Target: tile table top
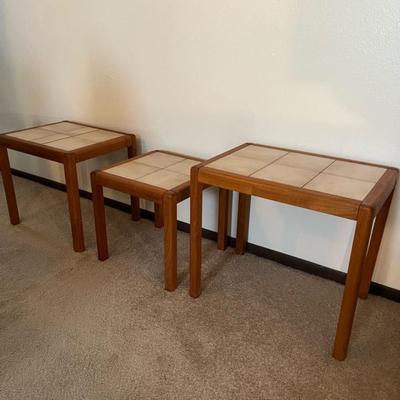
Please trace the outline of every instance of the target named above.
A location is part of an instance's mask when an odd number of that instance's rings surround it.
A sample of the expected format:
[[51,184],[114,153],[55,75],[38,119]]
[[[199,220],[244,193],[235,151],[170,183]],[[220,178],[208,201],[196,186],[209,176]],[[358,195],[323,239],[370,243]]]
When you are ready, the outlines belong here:
[[296,187],[348,198],[360,201],[364,199],[386,171],[386,168],[349,161],[344,161],[333,158],[307,154],[299,152],[272,148],[260,145],[248,144],[248,145],[206,164],[206,167],[215,169],[248,177],[256,178]]
[[4,135],[11,138],[15,138],[34,144],[42,145],[53,149],[67,151],[73,151],[92,145],[110,140],[115,138],[124,136],[124,134],[92,127],[82,125],[70,122],[61,122],[59,123],[51,124],[44,126],[8,133]]
[[161,151],[155,151],[125,162],[119,164],[103,170],[103,172],[150,185],[166,190],[170,190],[181,185],[190,183],[190,173],[191,167],[200,163],[201,161],[184,156],[176,155]]

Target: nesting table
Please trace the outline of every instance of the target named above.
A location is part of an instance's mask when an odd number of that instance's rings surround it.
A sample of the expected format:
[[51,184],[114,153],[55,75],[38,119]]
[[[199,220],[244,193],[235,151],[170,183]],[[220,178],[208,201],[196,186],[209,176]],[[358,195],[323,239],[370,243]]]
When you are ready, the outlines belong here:
[[366,299],[368,292],[399,171],[394,168],[315,154],[255,144],[247,143],[193,167],[191,171],[191,232],[190,255],[190,295],[197,298],[201,293],[201,237],[202,215],[202,191],[209,186],[220,187],[220,202],[218,247],[223,250],[226,246],[226,238],[227,204],[229,191],[239,191],[238,219],[236,241],[236,252],[240,254],[245,251],[249,220],[250,200],[252,195],[295,206],[313,210],[356,221],[356,227],[337,328],[333,352],[333,356],[340,361],[346,358],[358,296]]
[[162,215],[164,220],[164,277],[165,289],[171,291],[175,290],[177,286],[177,204],[190,196],[190,169],[202,160],[190,156],[164,151],[153,151],[114,165],[102,170],[93,171],[91,176],[98,254],[99,260],[106,260],[109,256],[107,239],[103,187],[107,187],[112,189],[154,202],[156,210],[156,226],[161,226]]
[[[77,253],[85,250],[76,164],[83,161],[121,149],[127,148],[129,158],[136,155],[136,139],[134,135],[119,132],[68,121],[62,121],[56,123],[39,126],[33,128],[10,132],[0,135],[0,165],[11,224],[17,225],[20,221],[8,155],[8,149],[14,150],[58,162],[64,165],[65,176],[72,233],[73,247]],[[139,212],[139,203],[137,198],[132,197],[132,215],[138,218]]]

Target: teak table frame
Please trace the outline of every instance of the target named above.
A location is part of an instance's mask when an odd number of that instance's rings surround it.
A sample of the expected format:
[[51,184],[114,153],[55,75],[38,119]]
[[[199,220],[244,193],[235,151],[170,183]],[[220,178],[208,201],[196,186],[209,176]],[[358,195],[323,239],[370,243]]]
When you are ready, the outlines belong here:
[[[28,128],[19,130],[5,133],[0,135],[0,168],[2,175],[9,215],[11,224],[16,225],[20,223],[20,220],[10,166],[8,154],[8,149],[10,149],[60,163],[64,165],[65,178],[69,209],[73,243],[73,247],[76,252],[81,252],[85,250],[84,237],[80,202],[79,187],[77,169],[77,163],[102,155],[107,154],[120,149],[127,148],[128,157],[136,156],[136,139],[135,135],[125,133],[109,129],[106,131],[118,133],[122,136],[116,137],[102,142],[96,143],[70,151],[63,150],[9,136],[7,134],[24,131]],[[139,203],[137,198],[132,197],[131,201],[133,218],[139,218]],[[60,121],[53,123],[58,124],[62,122],[67,122],[97,129],[104,129],[98,127],[71,121]],[[36,126],[28,129],[47,127],[53,124],[45,124],[47,125]]]
[[[120,192],[129,194],[135,198],[141,198],[153,202],[155,207],[155,227],[161,227],[164,225],[164,286],[167,291],[174,291],[177,287],[177,204],[190,197],[190,181],[188,177],[186,182],[168,190],[129,178],[115,175],[109,173],[105,170],[96,170],[91,173],[91,178],[93,198],[98,256],[99,260],[103,261],[109,258],[104,200],[103,187],[107,187]],[[194,157],[162,150],[162,153],[185,158],[200,162],[204,160]],[[144,157],[160,151],[155,150],[132,158],[132,160],[139,160]],[[114,167],[127,163],[124,161],[111,166]]]
[[[219,187],[220,192],[218,245],[219,249],[226,249],[226,228],[229,191],[239,191],[238,220],[236,246],[236,252],[241,255],[245,250],[249,220],[250,199],[252,195],[295,206],[313,210],[356,221],[356,227],[337,328],[333,352],[333,357],[340,361],[346,358],[358,297],[363,298],[367,297],[396,182],[398,175],[398,169],[389,167],[370,191],[363,201],[359,201],[325,193],[231,173],[217,169],[208,167],[210,163],[252,144],[247,143],[240,146],[193,167],[191,171],[191,231],[190,254],[190,295],[195,298],[201,295],[201,239],[202,217],[202,191],[209,186]],[[303,152],[298,153],[324,157],[323,155]],[[290,150],[267,146],[262,147],[290,151]],[[383,167],[379,165],[356,162],[360,164]],[[335,160],[354,161],[335,158]]]

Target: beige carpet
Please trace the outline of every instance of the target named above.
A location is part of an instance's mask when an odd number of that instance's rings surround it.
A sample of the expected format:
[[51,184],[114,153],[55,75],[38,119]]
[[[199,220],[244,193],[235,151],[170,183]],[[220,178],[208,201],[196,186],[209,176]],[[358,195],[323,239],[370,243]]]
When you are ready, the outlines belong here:
[[218,252],[214,242],[204,240],[204,293],[199,299],[193,300],[187,294],[188,234],[179,233],[179,258],[182,283],[175,293],[164,292],[162,280],[162,230],[155,229],[150,221],[132,222],[129,215],[113,209],[107,209],[111,259],[101,264],[96,257],[91,202],[82,200],[88,251],[80,254],[72,253],[65,194],[29,181],[15,178],[22,223],[14,228],[9,224],[0,180],[0,399],[8,399],[342,399],[400,399],[400,304],[373,296],[359,303],[348,360],[339,363],[330,356],[343,286],[294,270],[252,255],[235,256],[232,250]]

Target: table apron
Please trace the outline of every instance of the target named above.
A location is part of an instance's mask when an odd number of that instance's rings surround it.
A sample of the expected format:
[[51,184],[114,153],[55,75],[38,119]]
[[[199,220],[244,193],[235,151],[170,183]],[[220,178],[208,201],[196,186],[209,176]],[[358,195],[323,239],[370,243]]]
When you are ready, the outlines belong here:
[[129,135],[124,135],[123,137],[111,139],[107,141],[98,143],[75,150],[72,152],[75,154],[77,162],[83,161],[103,155],[109,154],[115,151],[127,148],[132,145]]
[[6,138],[3,134],[0,140],[0,145],[2,145],[9,149],[39,157],[45,159],[62,163],[64,163],[65,155],[70,154],[74,154],[76,162],[80,162],[126,148],[132,145],[130,136],[126,135],[122,137],[109,140],[105,142],[97,143],[74,150],[66,151],[53,148],[38,144],[34,145],[31,143],[12,138]]
[[16,142],[0,141],[0,146],[3,146],[7,148],[18,152],[27,154],[39,157],[45,159],[61,163],[64,163],[64,152],[53,150],[46,149],[42,147],[34,147],[28,144],[29,143]]
[[127,179],[117,176],[108,174],[102,171],[95,171],[95,182],[99,185],[124,193],[139,197],[146,200],[161,203],[163,200],[166,190],[161,189],[147,184]]
[[360,202],[352,200],[324,194],[316,194],[296,188],[291,189],[284,186],[280,188],[273,184],[269,185],[264,183],[252,182],[242,178],[231,175],[228,177],[218,174],[210,173],[204,169],[200,169],[199,174],[199,183],[220,188],[239,192],[282,203],[316,211],[352,220],[357,220]]

